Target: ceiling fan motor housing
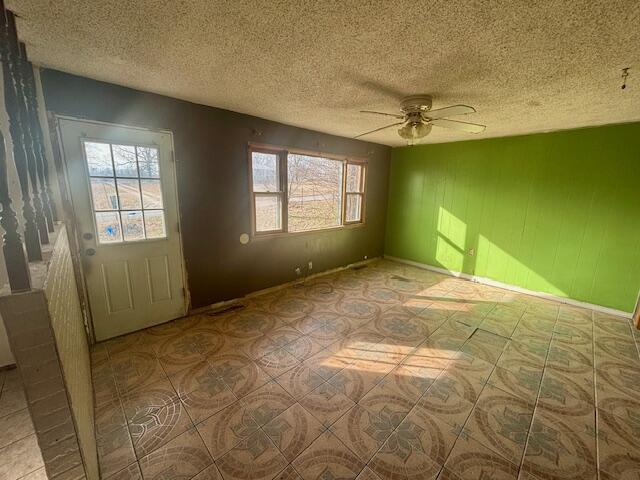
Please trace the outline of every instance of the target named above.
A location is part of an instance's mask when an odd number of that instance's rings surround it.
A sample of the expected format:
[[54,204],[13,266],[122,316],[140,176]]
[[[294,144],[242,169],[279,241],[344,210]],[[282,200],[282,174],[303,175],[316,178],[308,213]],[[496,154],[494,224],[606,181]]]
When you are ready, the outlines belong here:
[[429,95],[423,95],[414,95],[406,97],[401,101],[401,111],[406,114],[415,113],[425,112],[429,111],[432,107],[432,97]]

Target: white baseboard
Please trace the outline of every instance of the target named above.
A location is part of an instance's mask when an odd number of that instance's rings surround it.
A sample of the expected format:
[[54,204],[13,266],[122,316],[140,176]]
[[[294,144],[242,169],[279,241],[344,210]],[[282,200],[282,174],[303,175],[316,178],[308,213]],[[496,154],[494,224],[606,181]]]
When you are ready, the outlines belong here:
[[543,292],[539,292],[508,284],[487,278],[449,270],[418,262],[388,255],[384,255],[384,258],[390,260],[443,274],[468,280],[473,282],[495,287],[558,302],[582,308],[590,309],[599,312],[622,317],[626,319],[632,319],[632,313],[619,310],[607,307],[558,296]]

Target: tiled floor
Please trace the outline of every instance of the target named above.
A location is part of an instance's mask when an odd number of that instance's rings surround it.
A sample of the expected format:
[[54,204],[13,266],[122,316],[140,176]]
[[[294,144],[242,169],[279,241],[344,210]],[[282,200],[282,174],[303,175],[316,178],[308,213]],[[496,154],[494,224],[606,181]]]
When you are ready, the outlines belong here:
[[17,369],[0,371],[0,480],[47,480],[42,457],[28,409],[20,377]]
[[383,260],[363,269],[345,271],[249,300],[244,308],[217,315],[193,316],[97,345],[93,352],[97,426],[103,478],[122,479],[354,479],[523,479],[640,479],[640,337],[627,320],[484,286]]

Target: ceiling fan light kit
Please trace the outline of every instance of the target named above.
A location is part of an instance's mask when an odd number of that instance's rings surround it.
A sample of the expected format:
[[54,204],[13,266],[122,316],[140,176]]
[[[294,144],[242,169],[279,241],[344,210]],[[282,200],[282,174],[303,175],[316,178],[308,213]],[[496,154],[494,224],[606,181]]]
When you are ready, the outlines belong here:
[[364,113],[393,117],[401,121],[355,136],[357,138],[389,128],[402,125],[398,130],[399,136],[407,140],[410,145],[430,134],[433,125],[440,127],[452,129],[469,133],[481,133],[486,127],[482,125],[443,118],[455,115],[464,115],[475,112],[475,108],[464,105],[457,105],[431,110],[432,104],[432,96],[422,94],[405,97],[400,104],[400,114],[371,111],[360,111]]

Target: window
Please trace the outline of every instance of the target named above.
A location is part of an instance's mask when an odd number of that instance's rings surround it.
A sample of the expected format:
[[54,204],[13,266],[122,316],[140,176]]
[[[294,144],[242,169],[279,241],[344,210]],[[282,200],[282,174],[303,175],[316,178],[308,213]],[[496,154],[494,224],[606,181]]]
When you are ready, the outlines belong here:
[[339,159],[280,149],[250,147],[250,163],[253,206],[253,229],[255,234],[276,233],[293,233],[336,228],[349,224],[363,223],[363,219],[365,164],[345,159]]
[[360,164],[355,164],[351,163],[346,166],[345,215],[344,213],[345,223],[357,223],[362,221],[362,216],[364,193],[364,166]]
[[108,244],[162,238],[166,237],[165,219],[160,178],[158,149],[151,147],[84,141],[83,146],[88,169],[90,188],[98,242],[102,244]]

